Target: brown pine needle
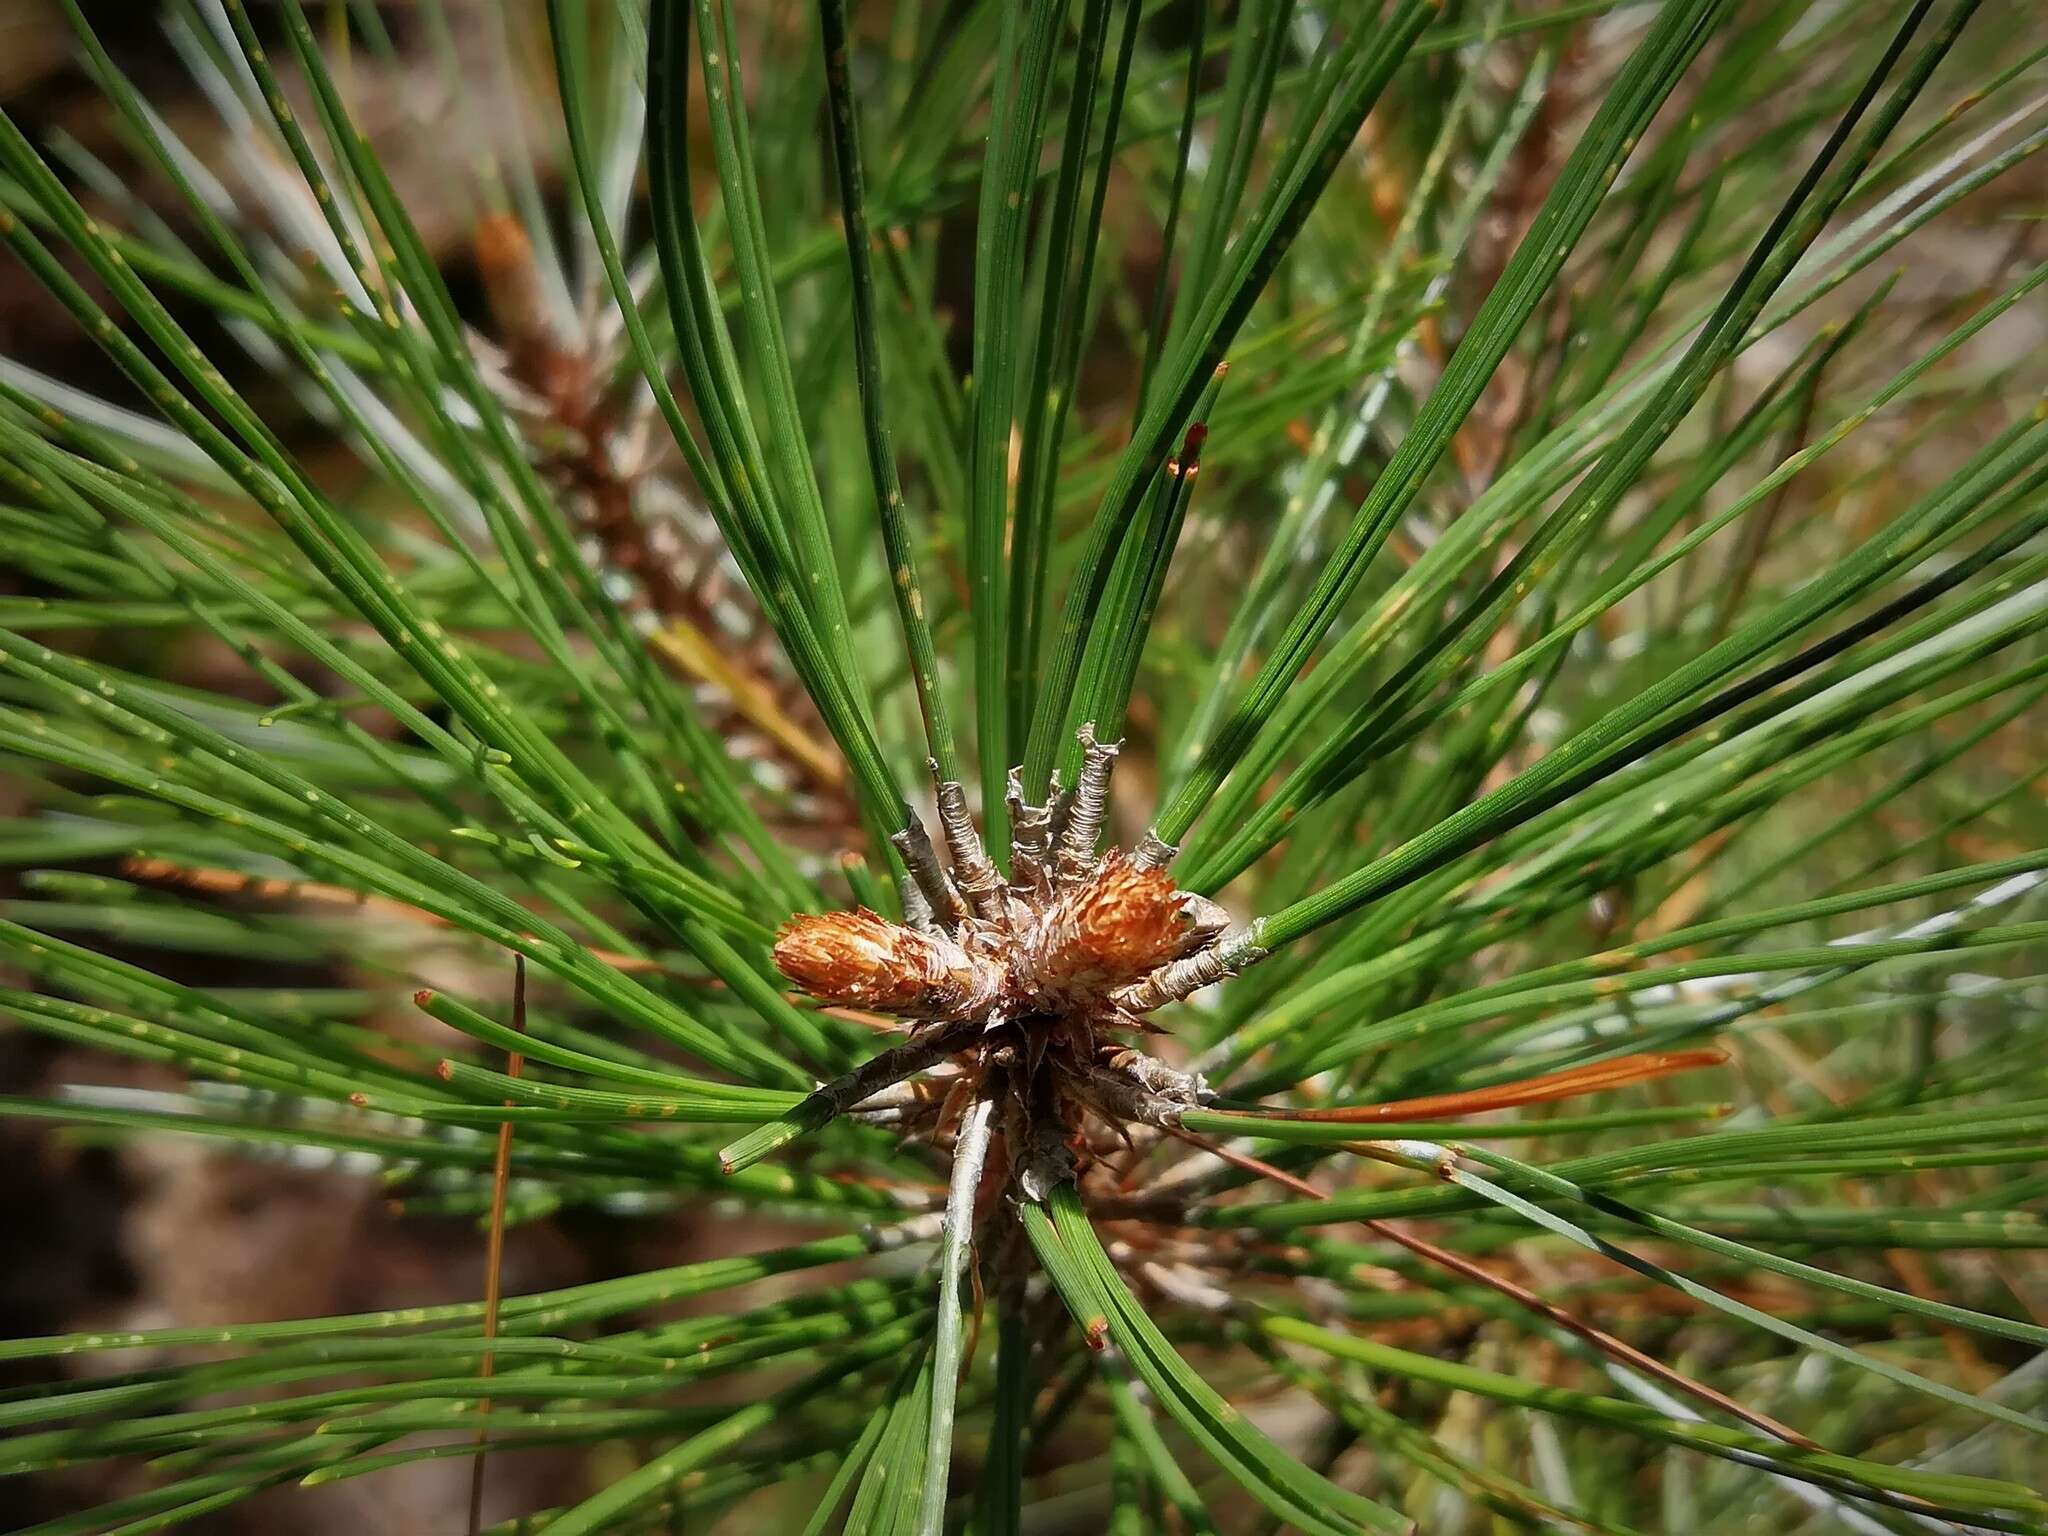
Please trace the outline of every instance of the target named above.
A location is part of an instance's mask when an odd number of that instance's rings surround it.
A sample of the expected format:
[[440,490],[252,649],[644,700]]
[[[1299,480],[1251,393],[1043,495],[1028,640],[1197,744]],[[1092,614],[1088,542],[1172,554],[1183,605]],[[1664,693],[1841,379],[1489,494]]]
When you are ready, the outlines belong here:
[[771,686],[731,661],[702,631],[680,616],[669,616],[663,627],[649,636],[649,645],[661,658],[685,677],[714,684],[729,697],[736,712],[766,735],[820,785],[831,789],[844,783],[845,768],[835,751],[800,727],[779,704]]
[[[505,1219],[514,1124],[508,1119],[500,1123],[495,1153],[487,1251],[483,1336],[487,1342],[497,1336],[500,1308]],[[480,1536],[488,1436],[488,1428],[480,1428],[476,1437],[477,1448],[472,1464],[468,1517],[468,1536]],[[512,1026],[516,1033],[526,1033],[525,957],[515,954],[515,977]],[[524,1055],[514,1050],[507,1054],[507,1076],[517,1079],[523,1073]],[[494,1355],[486,1351],[479,1362],[479,1377],[488,1378],[494,1374]],[[489,1414],[493,1403],[487,1397],[478,1403],[479,1416]]]
[[1323,1123],[1394,1122],[1450,1118],[1609,1091],[1690,1070],[1724,1064],[1727,1056],[1715,1047],[1680,1051],[1641,1053],[1483,1088],[1392,1101],[1318,1109],[1264,1108],[1243,1112],[1267,1119]]

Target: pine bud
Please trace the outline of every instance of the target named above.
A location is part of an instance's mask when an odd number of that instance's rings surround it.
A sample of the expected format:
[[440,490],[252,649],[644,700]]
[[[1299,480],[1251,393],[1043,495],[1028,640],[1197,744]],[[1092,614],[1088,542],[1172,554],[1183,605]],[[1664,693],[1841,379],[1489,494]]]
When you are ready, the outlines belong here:
[[1092,877],[1063,894],[1048,913],[1039,963],[1039,985],[1048,993],[1099,998],[1106,990],[1137,979],[1183,952],[1193,917],[1166,871],[1139,869],[1121,851],[1111,850]]
[[890,921],[863,907],[852,911],[794,917],[779,931],[772,954],[776,965],[791,982],[817,999],[834,1004],[917,1018],[958,1017],[979,1013],[993,1003],[1002,989],[1005,973],[1001,963],[968,950],[943,935],[921,933]]

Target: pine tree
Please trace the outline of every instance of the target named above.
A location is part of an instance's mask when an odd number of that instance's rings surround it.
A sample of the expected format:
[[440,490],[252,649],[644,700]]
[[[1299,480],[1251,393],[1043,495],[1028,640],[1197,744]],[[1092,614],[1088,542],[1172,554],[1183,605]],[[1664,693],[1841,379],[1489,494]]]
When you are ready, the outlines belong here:
[[[18,796],[0,850],[22,893],[0,912],[0,1017],[84,1051],[56,1090],[0,1103],[56,1137],[198,1137],[247,1157],[338,1154],[487,1265],[486,1295],[421,1310],[12,1339],[0,1471],[123,1470],[44,1534],[196,1528],[246,1500],[446,1458],[473,1476],[472,1531],[496,1472],[540,1447],[581,1452],[553,1502],[490,1530],[906,1532],[2042,1531],[2048,838],[2040,793],[2048,668],[2048,430],[2039,219],[2048,33],[2018,0],[1618,0],[846,3],[183,0],[101,29],[61,0],[108,129],[88,139],[0,117],[0,239],[112,366],[103,388],[0,363],[0,751]],[[616,1229],[699,1223],[717,1256],[537,1294],[500,1294],[506,1228],[570,1216]],[[125,30],[157,27],[218,123],[164,110]],[[245,986],[252,957],[302,962],[331,988]],[[415,136],[438,140],[427,187],[396,160]]]

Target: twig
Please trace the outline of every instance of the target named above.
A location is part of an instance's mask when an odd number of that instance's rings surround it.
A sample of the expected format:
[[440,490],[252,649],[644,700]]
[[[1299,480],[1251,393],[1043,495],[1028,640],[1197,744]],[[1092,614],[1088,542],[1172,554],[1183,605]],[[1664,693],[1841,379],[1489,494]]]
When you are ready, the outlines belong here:
[[942,1536],[953,1441],[952,1425],[962,1358],[962,1313],[959,1290],[973,1231],[977,1197],[991,1137],[995,1099],[984,1094],[967,1112],[955,1141],[941,1252],[928,1447],[916,1531],[918,1536]]

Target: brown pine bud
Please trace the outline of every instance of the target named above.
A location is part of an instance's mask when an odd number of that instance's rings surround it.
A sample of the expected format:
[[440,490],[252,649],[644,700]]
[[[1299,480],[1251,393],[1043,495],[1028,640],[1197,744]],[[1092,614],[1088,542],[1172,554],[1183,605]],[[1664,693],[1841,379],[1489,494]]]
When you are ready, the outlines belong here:
[[793,983],[820,1001],[903,1016],[925,1018],[970,1016],[986,1009],[1000,993],[1006,972],[998,961],[971,952],[943,935],[927,935],[894,923],[863,907],[853,911],[793,917],[779,932],[772,952],[776,965]]
[[1111,851],[1090,878],[1061,896],[1048,914],[1039,966],[1039,984],[1050,994],[1098,997],[1109,989],[1137,979],[1182,953],[1194,917],[1166,871],[1139,869],[1120,851]]

